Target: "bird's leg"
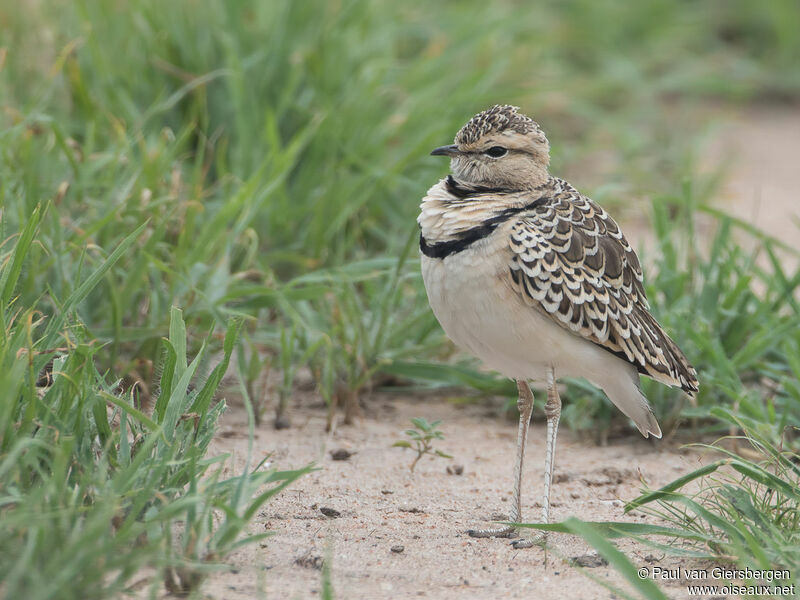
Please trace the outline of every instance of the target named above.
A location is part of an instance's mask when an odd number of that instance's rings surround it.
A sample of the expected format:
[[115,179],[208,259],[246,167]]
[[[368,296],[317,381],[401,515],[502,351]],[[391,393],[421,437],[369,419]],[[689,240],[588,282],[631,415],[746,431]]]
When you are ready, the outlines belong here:
[[545,408],[545,414],[547,421],[547,434],[545,464],[545,481],[543,507],[543,523],[549,523],[550,497],[550,489],[552,483],[555,451],[557,434],[561,410],[561,400],[556,385],[554,372],[552,366],[548,373],[548,399]]
[[[557,434],[561,410],[561,400],[556,385],[554,370],[551,366],[547,373],[547,401],[544,409],[547,422],[546,445],[544,481],[543,514],[543,523],[549,523],[550,503],[550,490],[552,486],[554,458]],[[514,542],[515,548],[522,548],[546,542],[547,538],[546,530],[542,535],[532,539],[522,539]]]
[[[533,394],[526,380],[517,380],[519,419],[518,434],[515,465],[514,470],[514,492],[510,518],[511,522],[519,522],[521,518],[521,492],[522,474],[524,455],[529,425],[534,401]],[[507,525],[507,527],[477,530],[470,530],[466,533],[472,537],[510,537],[514,535],[516,528]]]

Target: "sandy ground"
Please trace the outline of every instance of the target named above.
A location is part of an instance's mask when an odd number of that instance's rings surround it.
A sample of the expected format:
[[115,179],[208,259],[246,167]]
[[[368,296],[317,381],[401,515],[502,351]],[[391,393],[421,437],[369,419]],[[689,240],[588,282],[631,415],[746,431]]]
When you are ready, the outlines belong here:
[[753,111],[734,114],[713,138],[705,154],[703,163],[708,169],[720,164],[730,165],[728,175],[717,198],[718,204],[727,208],[730,212],[762,230],[766,231],[796,249],[800,249],[800,189],[797,184],[800,173],[800,109],[783,108]]
[[[610,592],[566,563],[565,559],[590,555],[590,547],[572,535],[552,534],[547,565],[543,548],[515,550],[506,539],[472,539],[464,531],[509,516],[516,426],[485,406],[454,405],[441,398],[387,400],[385,396],[371,399],[371,411],[356,426],[339,426],[331,437],[325,433],[324,411],[317,408],[295,408],[291,417],[296,426],[283,431],[261,430],[257,435],[258,458],[270,453],[273,466],[285,470],[314,461],[321,469],[300,480],[266,507],[255,522],[254,531],[272,530],[277,534],[265,543],[234,554],[230,562],[238,572],[216,575],[206,590],[213,598],[314,598],[321,593],[321,560],[331,560],[333,585],[337,598],[523,598],[534,592],[550,597],[566,592],[577,598],[610,598]],[[623,515],[623,502],[637,496],[643,481],[654,488],[698,467],[701,458],[674,445],[654,444],[634,435],[600,447],[585,444],[568,431],[560,432],[552,496],[554,521],[574,515],[586,520],[649,521],[643,515]],[[410,450],[391,447],[415,415],[441,420],[446,439],[435,446],[453,456],[451,460],[423,457],[412,474],[409,469],[414,453]],[[544,451],[544,424],[534,422],[528,445],[523,497],[523,516],[534,522],[540,518]],[[234,453],[237,469],[243,464],[246,443],[244,410],[231,409],[212,451]],[[672,564],[667,558],[644,547],[623,543],[640,566]],[[620,584],[620,577],[605,565],[588,568],[594,576]],[[330,452],[341,448],[354,453],[347,461],[333,461]],[[447,474],[447,466],[462,465],[462,475]],[[338,510],[340,517],[326,518],[321,509]]]
[[[714,132],[700,149],[699,170],[701,174],[714,175],[723,167],[726,176],[714,198],[717,207],[771,235],[796,250],[800,250],[800,189],[797,185],[800,153],[800,107],[768,107],[726,113],[724,117],[716,110],[708,117],[715,122]],[[655,239],[649,224],[649,214],[643,211],[636,213],[630,210],[624,213],[622,223],[626,235],[635,247],[645,252],[645,258],[650,259],[655,251]],[[698,235],[705,236],[709,239],[713,236],[713,219],[699,214],[697,226]],[[788,269],[798,264],[796,253],[779,252]],[[740,235],[744,247],[751,248],[756,245],[752,236]]]
[[[588,554],[590,548],[573,536],[552,535],[547,565],[543,549],[514,550],[505,539],[471,539],[464,533],[467,528],[486,526],[488,521],[506,518],[509,510],[516,425],[497,417],[487,406],[457,406],[440,398],[387,398],[371,398],[367,415],[355,426],[337,428],[332,436],[324,432],[324,411],[318,406],[295,406],[292,411],[293,428],[277,432],[265,424],[256,434],[257,459],[269,454],[273,465],[284,470],[315,462],[322,468],[301,480],[267,505],[252,525],[252,532],[274,531],[276,535],[263,543],[238,551],[229,561],[235,571],[213,575],[203,588],[208,598],[317,598],[321,596],[321,561],[329,559],[336,598],[520,598],[524,597],[613,598],[611,592],[585,575],[618,584],[622,581],[613,569],[600,565],[580,570],[563,560]],[[724,161],[733,161],[719,201],[728,209],[797,248],[800,207],[795,181],[800,145],[800,110],[774,110],[734,114],[713,139],[703,162],[710,170]],[[560,432],[552,497],[554,521],[573,515],[585,520],[646,520],[640,515],[623,515],[622,504],[638,495],[643,481],[654,488],[696,468],[703,458],[672,443],[649,442],[633,434],[601,448],[581,441],[564,429]],[[442,420],[446,439],[437,446],[454,456],[453,460],[425,457],[411,474],[412,451],[391,447],[415,415]],[[536,422],[529,439],[523,491],[524,519],[540,519],[544,446],[544,424]],[[245,413],[234,406],[226,414],[211,453],[232,452],[232,469],[242,469],[247,445]],[[669,558],[627,541],[620,543],[638,566],[675,566]],[[686,598],[686,582],[672,581],[663,586],[671,597]],[[329,451],[343,448],[355,453],[346,461],[333,461]],[[447,474],[447,465],[463,465],[462,475]],[[340,512],[338,518],[325,517],[322,508]],[[645,242],[648,237],[635,234],[628,237]],[[541,417],[541,398],[535,412]]]

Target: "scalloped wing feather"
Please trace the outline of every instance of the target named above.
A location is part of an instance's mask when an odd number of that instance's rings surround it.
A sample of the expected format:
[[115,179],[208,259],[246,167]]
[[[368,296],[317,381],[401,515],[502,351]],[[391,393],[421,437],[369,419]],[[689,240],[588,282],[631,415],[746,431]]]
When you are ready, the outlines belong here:
[[552,200],[520,215],[512,224],[509,242],[512,254],[509,272],[512,285],[528,304],[545,313],[561,326],[597,344],[637,367],[639,372],[666,384],[679,387],[692,396],[699,390],[696,371],[650,313],[639,260],[617,224],[601,207],[579,193],[566,182],[558,180]]

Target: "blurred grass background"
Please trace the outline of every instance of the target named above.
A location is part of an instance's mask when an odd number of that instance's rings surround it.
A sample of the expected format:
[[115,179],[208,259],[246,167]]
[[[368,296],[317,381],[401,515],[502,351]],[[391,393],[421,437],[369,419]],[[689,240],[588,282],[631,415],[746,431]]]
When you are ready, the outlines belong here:
[[[800,97],[800,7],[791,0],[684,2],[498,2],[272,1],[150,0],[1,2],[0,7],[0,230],[2,265],[3,350],[10,379],[3,393],[1,460],[7,461],[0,510],[13,515],[42,481],[53,481],[59,461],[89,460],[63,441],[82,438],[106,473],[113,477],[131,435],[119,423],[133,418],[142,440],[163,436],[167,404],[196,415],[212,432],[217,412],[196,409],[222,355],[225,330],[236,332],[229,349],[242,392],[258,421],[267,406],[290,404],[295,373],[306,369],[328,405],[352,407],[380,385],[469,389],[479,394],[512,395],[514,386],[454,353],[428,309],[417,265],[415,216],[423,193],[445,170],[427,152],[449,140],[468,117],[493,103],[517,103],[543,125],[553,145],[552,169],[619,215],[649,212],[658,246],[646,279],[654,310],[700,371],[701,393],[696,406],[686,406],[681,394],[650,382],[645,387],[667,432],[688,417],[702,430],[747,432],[766,444],[797,451],[796,438],[785,430],[800,419],[800,311],[795,297],[800,275],[780,262],[777,241],[760,234],[756,251],[742,250],[735,236],[756,235],[737,221],[720,216],[712,240],[697,240],[693,220],[714,199],[719,177],[698,175],[697,149],[717,113],[729,107],[794,105]],[[600,438],[628,424],[593,390],[577,382],[569,387],[566,424]],[[4,519],[3,540],[30,548],[26,559],[1,565],[18,586],[36,583],[24,573],[47,548],[26,519]],[[35,385],[43,368],[53,360],[75,381],[57,418]],[[123,590],[132,575],[109,580],[106,568],[91,557],[72,566],[91,584]],[[184,556],[142,554],[142,562],[162,569],[225,556],[184,547]],[[46,454],[40,480],[30,481],[17,457],[35,447]],[[137,495],[124,486],[106,490],[105,502],[128,515]],[[176,386],[203,347],[196,385]],[[264,396],[263,381],[269,372],[280,374],[279,399]],[[131,538],[110,536],[107,543],[127,549]],[[87,416],[83,422],[64,418],[72,409]],[[161,535],[170,535],[170,513],[161,522]],[[158,456],[174,461],[177,447]]]

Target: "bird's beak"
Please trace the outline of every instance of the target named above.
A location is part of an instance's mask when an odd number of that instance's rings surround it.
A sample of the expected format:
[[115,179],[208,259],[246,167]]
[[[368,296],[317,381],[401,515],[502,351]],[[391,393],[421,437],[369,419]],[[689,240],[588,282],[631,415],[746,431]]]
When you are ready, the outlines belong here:
[[461,151],[459,150],[457,145],[453,144],[453,145],[442,146],[437,148],[433,150],[430,154],[434,156],[457,156],[461,154]]

